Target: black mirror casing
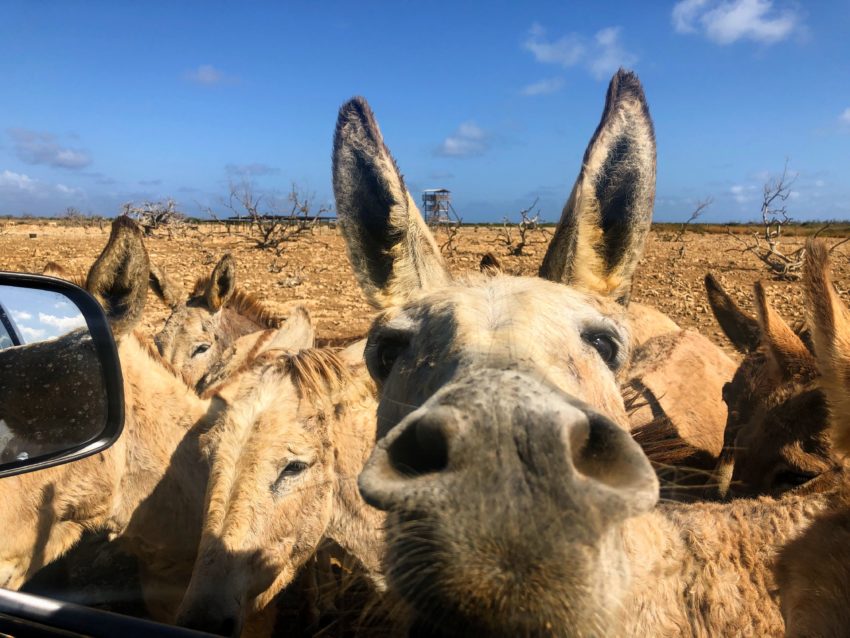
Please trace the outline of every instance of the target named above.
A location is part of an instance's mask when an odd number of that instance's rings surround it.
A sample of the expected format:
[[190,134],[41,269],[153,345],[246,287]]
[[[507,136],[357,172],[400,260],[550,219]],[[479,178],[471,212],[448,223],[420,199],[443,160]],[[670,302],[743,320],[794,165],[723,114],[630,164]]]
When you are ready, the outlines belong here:
[[[116,345],[107,319],[101,306],[88,292],[69,282],[48,276],[22,273],[0,272],[0,285],[25,290],[58,293],[74,304],[84,319],[93,348],[102,373],[102,395],[105,399],[103,425],[99,432],[78,443],[27,458],[0,462],[0,478],[50,467],[81,459],[105,450],[115,442],[122,432],[124,421],[123,379]],[[0,387],[3,387],[5,371],[0,368]],[[69,400],[82,400],[72,396]],[[2,417],[2,405],[0,405],[0,417]],[[17,370],[19,375],[25,371]]]

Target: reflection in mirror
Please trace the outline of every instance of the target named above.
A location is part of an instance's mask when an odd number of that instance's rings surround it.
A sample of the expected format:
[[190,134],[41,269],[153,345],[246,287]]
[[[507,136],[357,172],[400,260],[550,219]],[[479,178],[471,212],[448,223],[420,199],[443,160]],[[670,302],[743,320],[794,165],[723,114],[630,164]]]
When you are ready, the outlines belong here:
[[104,430],[108,407],[101,364],[84,317],[72,300],[58,292],[13,286],[0,285],[0,463],[33,459],[84,445],[98,438]]

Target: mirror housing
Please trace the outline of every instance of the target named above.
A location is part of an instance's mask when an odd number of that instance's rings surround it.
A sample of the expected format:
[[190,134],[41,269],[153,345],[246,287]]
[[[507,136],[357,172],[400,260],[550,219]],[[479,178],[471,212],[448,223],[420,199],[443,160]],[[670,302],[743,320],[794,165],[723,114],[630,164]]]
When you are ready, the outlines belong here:
[[[123,381],[116,345],[103,309],[89,293],[69,282],[42,275],[0,272],[0,478],[70,462],[105,450],[116,441],[122,430],[124,421]],[[50,303],[70,316],[56,316],[56,312],[44,312]],[[40,327],[26,326],[24,322],[34,321],[37,315]]]

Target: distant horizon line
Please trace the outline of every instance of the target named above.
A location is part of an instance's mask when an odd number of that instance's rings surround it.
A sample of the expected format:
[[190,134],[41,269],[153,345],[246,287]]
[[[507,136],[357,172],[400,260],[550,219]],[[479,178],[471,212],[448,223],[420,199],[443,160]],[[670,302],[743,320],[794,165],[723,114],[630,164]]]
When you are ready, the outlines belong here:
[[[746,220],[708,221],[695,221],[687,222],[684,213],[681,220],[652,220],[652,226],[675,226],[680,227],[684,225],[691,228],[718,226],[764,226],[763,222],[755,218]],[[7,221],[49,221],[60,222],[67,221],[72,224],[76,220],[69,220],[61,214],[51,215],[36,215],[25,213],[17,214],[0,214],[0,220]],[[252,221],[247,215],[242,217],[232,216],[228,217],[196,216],[184,213],[184,220],[195,223],[235,223]],[[785,227],[794,226],[812,226],[834,224],[850,224],[850,216],[843,218],[790,220],[781,224]],[[516,225],[518,221],[502,218],[502,219],[467,221],[461,220],[459,225],[464,227],[485,226],[502,226],[506,221],[512,225]],[[92,213],[81,213],[78,220],[111,220],[122,214],[118,213],[108,215],[100,215]],[[541,221],[537,225],[544,227],[557,227],[558,221]],[[324,215],[319,218],[324,221],[331,221],[337,219],[336,215]],[[437,226],[451,226],[457,222],[442,222]],[[279,219],[287,219],[287,215],[279,215]]]

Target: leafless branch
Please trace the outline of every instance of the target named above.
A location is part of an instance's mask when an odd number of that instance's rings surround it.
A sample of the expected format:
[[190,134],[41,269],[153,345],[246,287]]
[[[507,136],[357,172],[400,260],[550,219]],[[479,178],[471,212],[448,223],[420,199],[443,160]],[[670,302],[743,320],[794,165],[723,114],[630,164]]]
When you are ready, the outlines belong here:
[[685,256],[686,248],[685,234],[688,226],[698,219],[703,213],[713,202],[713,198],[709,196],[702,200],[698,201],[696,206],[686,221],[682,223],[679,229],[673,239],[674,242],[678,242],[680,245],[678,249],[678,258],[681,259]]
[[[786,204],[792,193],[792,186],[798,175],[789,176],[787,158],[782,173],[779,177],[771,177],[763,184],[763,196],[760,208],[763,229],[753,234],[748,240],[735,235],[737,240],[742,246],[739,251],[750,253],[757,257],[776,278],[788,280],[798,279],[802,270],[805,253],[805,246],[799,246],[790,251],[782,248],[783,227],[793,221]],[[731,232],[727,227],[727,234],[734,236]],[[826,229],[822,228],[816,235]]]
[[153,235],[155,231],[164,228],[167,232],[170,240],[177,230],[182,234],[186,231],[186,215],[178,211],[174,199],[169,199],[162,201],[145,201],[141,203],[129,202],[123,205],[121,214],[132,218],[141,226],[147,236]]
[[324,213],[330,212],[327,207],[321,206],[314,211],[314,194],[305,192],[293,182],[287,195],[282,201],[272,197],[257,193],[251,183],[244,182],[237,184],[231,184],[228,198],[222,204],[238,218],[244,218],[249,224],[251,239],[256,243],[256,248],[274,250],[279,256],[283,249],[283,244],[305,233],[311,233]]
[[[529,242],[529,233],[534,232],[539,232],[544,235],[548,235],[547,231],[541,224],[539,210],[532,215],[532,212],[537,206],[540,197],[536,197],[530,206],[520,211],[520,222],[515,225],[511,223],[510,219],[506,216],[503,220],[503,225],[497,237],[499,242],[505,245],[510,255],[517,256],[524,254],[524,250]],[[517,231],[518,237],[515,242],[513,231]]]

